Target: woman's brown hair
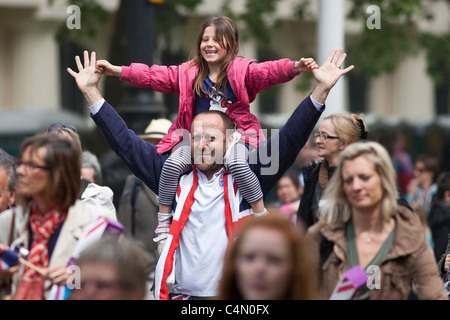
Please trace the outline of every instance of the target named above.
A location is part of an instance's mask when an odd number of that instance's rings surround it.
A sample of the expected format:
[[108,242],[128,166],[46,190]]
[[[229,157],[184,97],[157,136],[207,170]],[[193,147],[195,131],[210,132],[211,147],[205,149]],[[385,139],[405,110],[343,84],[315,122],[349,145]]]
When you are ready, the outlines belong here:
[[[67,210],[78,199],[81,188],[81,166],[80,162],[81,152],[78,146],[69,139],[61,137],[53,133],[48,134],[39,134],[26,139],[22,144],[19,154],[19,160],[25,152],[36,153],[39,149],[44,148],[45,152],[44,158],[45,166],[49,168],[48,183],[46,190],[47,200],[53,205],[60,206],[62,210]],[[26,206],[29,202],[31,198],[18,195],[18,204]]]

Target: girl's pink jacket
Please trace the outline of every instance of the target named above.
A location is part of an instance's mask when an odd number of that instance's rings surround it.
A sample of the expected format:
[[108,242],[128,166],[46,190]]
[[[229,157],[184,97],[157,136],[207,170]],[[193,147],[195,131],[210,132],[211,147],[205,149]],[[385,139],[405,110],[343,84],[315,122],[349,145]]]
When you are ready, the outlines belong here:
[[[252,63],[256,60],[238,57],[230,64],[227,76],[232,89],[238,101],[231,105],[226,112],[236,124],[238,128],[243,135],[241,140],[250,144],[251,148],[255,148],[265,138],[257,117],[250,112],[250,104],[261,90],[270,88],[277,84],[289,81],[298,75],[293,68],[294,60],[284,59],[259,63]],[[194,116],[195,102],[193,88],[193,84],[198,72],[198,66],[189,66],[192,61],[188,61],[178,66],[164,66],[154,65],[150,67],[144,64],[134,63],[129,66],[122,66],[122,75],[120,80],[128,81],[136,87],[145,88],[149,87],[158,92],[174,92],[179,94],[179,109],[178,114],[167,134],[156,147],[159,154],[169,151],[183,139],[183,133],[190,132],[191,123]]]

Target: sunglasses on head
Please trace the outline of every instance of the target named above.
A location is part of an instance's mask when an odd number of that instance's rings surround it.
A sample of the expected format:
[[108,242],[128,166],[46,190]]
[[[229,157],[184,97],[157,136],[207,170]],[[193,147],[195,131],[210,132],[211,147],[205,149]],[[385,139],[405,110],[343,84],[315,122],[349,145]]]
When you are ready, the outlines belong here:
[[58,130],[64,129],[68,129],[74,132],[75,133],[77,133],[77,130],[75,126],[69,123],[56,123],[52,124],[48,127],[47,132],[60,131]]

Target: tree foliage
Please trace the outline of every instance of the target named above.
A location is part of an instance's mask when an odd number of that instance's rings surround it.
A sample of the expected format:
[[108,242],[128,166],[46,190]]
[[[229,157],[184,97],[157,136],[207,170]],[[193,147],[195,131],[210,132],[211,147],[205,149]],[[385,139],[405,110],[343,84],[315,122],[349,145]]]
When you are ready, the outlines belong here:
[[450,85],[450,33],[449,33],[438,36],[434,36],[428,34],[423,36],[421,40],[426,51],[428,59],[428,66],[427,70],[430,75],[434,80],[437,85]]
[[[59,42],[80,41],[80,39],[91,39],[96,37],[97,35],[99,25],[106,23],[109,19],[110,15],[100,4],[95,1],[85,0],[68,0],[69,4],[79,6],[83,14],[80,15],[82,28],[70,30],[67,28],[65,23],[61,24],[61,25],[57,32],[56,37]],[[53,6],[54,0],[48,0],[49,4]]]

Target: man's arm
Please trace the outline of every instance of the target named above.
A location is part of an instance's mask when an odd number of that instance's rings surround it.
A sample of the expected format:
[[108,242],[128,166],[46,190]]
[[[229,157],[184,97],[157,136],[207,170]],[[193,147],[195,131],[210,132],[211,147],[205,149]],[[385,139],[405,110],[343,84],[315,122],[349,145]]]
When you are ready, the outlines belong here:
[[158,187],[161,171],[164,163],[170,154],[168,153],[161,155],[157,153],[155,146],[136,135],[132,130],[128,128],[126,124],[117,112],[106,101],[97,113],[91,116],[97,126],[104,136],[109,146],[124,162],[133,174],[144,182],[154,192],[158,195]]
[[[270,191],[279,179],[294,162],[299,152],[306,142],[320,117],[325,107],[317,108],[316,105],[320,104],[324,105],[326,99],[331,89],[337,82],[341,76],[352,70],[354,66],[350,66],[343,70],[340,69],[346,58],[346,54],[342,53],[344,49],[339,49],[331,52],[326,61],[319,69],[316,69],[312,72],[316,80],[315,87],[309,96],[303,100],[293,113],[285,125],[281,128],[279,132],[272,135],[268,140],[261,142],[258,148],[249,154],[249,162],[252,169],[258,177],[265,197]],[[271,163],[266,162],[270,157]]]
[[295,161],[299,152],[309,138],[310,135],[321,115],[324,108],[324,106],[318,110],[312,101],[310,96],[307,96],[295,110],[284,126],[278,132],[272,133],[269,139],[261,142],[256,150],[249,153],[249,165],[258,177],[264,196],[268,194],[279,179],[290,167]]
[[125,163],[131,171],[131,172],[145,183],[157,194],[158,192],[158,183],[163,164],[169,155],[159,155],[156,151],[155,146],[137,136],[132,130],[128,129],[127,125],[114,109],[105,100],[102,104],[103,98],[98,88],[98,83],[101,77],[101,73],[96,70],[96,59],[95,52],[92,52],[90,59],[87,50],[84,53],[84,66],[81,62],[79,56],[75,57],[76,62],[79,72],[77,73],[69,68],[67,70],[75,79],[80,90],[83,94],[89,106],[94,106],[100,102],[101,106],[95,114],[90,114],[104,136],[108,144],[111,148]]

